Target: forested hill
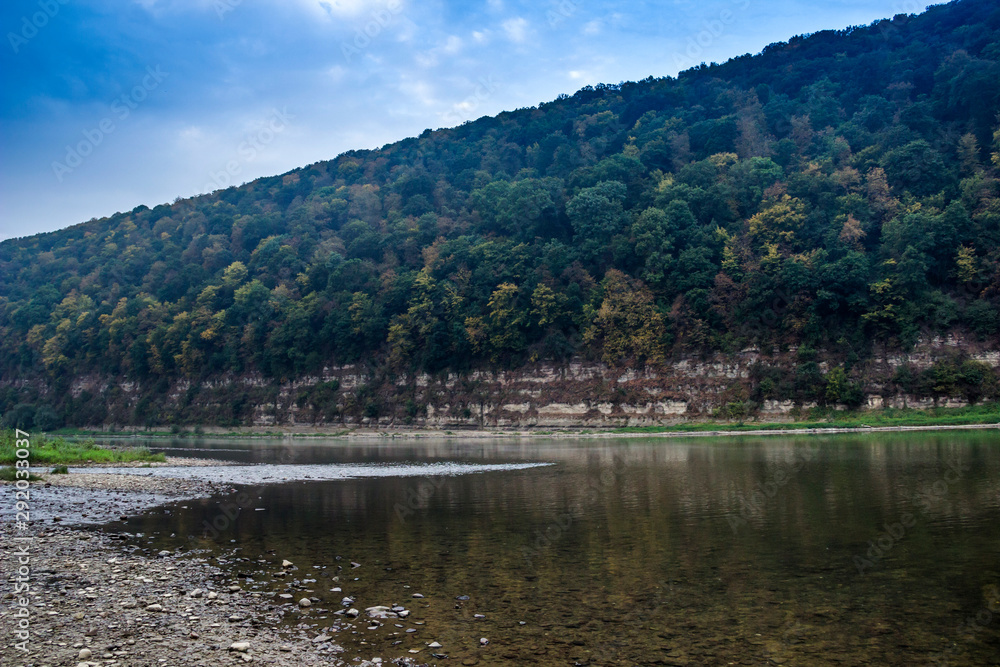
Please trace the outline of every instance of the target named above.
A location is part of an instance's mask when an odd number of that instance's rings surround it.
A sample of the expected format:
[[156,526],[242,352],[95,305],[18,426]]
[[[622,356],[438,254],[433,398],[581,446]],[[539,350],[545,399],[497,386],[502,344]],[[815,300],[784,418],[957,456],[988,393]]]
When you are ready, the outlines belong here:
[[723,64],[697,67],[674,77],[591,87],[548,103],[436,131],[207,195],[126,213],[0,244],[0,373],[7,382],[42,376],[55,385],[85,374],[145,381],[251,372],[278,379],[304,376],[331,365],[360,362],[394,373],[456,371],[580,357],[617,365],[665,362],[682,353],[787,348],[852,351],[846,367],[877,349],[905,348],[924,335],[956,330],[996,345],[1000,318],[1000,6],[992,0],[962,0],[867,26],[797,37]]

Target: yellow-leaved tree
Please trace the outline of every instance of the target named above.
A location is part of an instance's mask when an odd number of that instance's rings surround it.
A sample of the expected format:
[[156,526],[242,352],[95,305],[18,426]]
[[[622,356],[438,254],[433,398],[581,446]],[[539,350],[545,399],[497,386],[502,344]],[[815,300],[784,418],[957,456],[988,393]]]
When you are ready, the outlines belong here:
[[630,362],[638,364],[662,361],[664,354],[664,338],[666,330],[662,315],[657,308],[651,291],[641,280],[633,279],[615,268],[606,272],[603,282],[604,298],[591,325],[584,333],[584,340],[600,349],[602,361],[610,365],[620,365]]

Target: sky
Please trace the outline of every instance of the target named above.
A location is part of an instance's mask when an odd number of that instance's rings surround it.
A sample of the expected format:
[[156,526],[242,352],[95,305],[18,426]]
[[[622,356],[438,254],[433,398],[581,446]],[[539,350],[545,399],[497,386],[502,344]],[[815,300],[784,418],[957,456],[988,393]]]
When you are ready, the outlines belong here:
[[0,84],[0,240],[54,230],[144,204],[150,207],[333,158],[346,150],[375,148],[431,129],[454,126],[485,115],[537,105],[589,85],[672,75],[703,62],[721,62],[798,34],[862,24],[901,13],[919,13],[927,5],[921,0],[691,0],[593,2],[589,0],[320,0],[6,0],[0,8]]

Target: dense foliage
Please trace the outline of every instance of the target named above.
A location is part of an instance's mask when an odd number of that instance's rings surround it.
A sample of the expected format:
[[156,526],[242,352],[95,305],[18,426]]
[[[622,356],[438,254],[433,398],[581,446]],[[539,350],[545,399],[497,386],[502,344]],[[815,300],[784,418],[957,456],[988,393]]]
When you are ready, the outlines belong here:
[[274,378],[302,376],[334,364],[365,362],[395,373],[454,370],[583,356],[614,364],[659,362],[679,353],[759,347],[848,350],[848,362],[869,356],[875,348],[906,348],[924,334],[955,331],[996,340],[1000,320],[1000,6],[991,0],[962,0],[868,26],[802,36],[720,65],[701,66],[673,77],[585,88],[571,97],[420,135],[373,151],[359,151],[246,185],[0,244],[0,371],[7,380],[46,373],[56,384],[74,375],[97,374],[145,381],[255,371]]

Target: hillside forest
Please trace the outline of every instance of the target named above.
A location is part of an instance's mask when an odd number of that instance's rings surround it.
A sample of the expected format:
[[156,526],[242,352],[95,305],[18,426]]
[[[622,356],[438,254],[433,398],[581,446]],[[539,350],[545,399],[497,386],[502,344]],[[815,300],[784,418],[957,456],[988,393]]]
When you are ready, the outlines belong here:
[[[923,338],[953,335],[996,349],[1000,329],[1000,4],[987,0],[958,0],[914,16],[899,15],[873,24],[800,36],[721,64],[705,64],[672,77],[583,88],[572,96],[423,134],[375,150],[350,152],[285,174],[0,244],[0,409],[8,423],[98,423],[106,397],[68,392],[73,378],[93,376],[161,387],[170,382],[252,373],[275,382],[320,374],[327,367],[354,363],[395,378],[586,359],[612,366],[658,366],[684,355],[795,351],[795,372],[761,379],[760,396],[847,403],[861,402],[854,369],[873,355],[910,348]],[[961,356],[928,374],[902,372],[893,380],[916,392],[968,390],[977,398],[996,395],[995,371]]]

